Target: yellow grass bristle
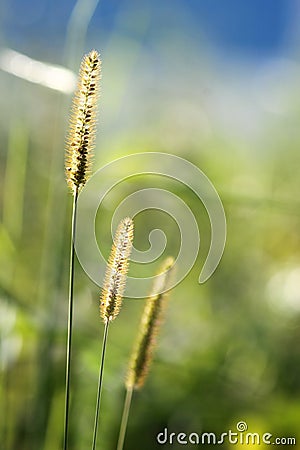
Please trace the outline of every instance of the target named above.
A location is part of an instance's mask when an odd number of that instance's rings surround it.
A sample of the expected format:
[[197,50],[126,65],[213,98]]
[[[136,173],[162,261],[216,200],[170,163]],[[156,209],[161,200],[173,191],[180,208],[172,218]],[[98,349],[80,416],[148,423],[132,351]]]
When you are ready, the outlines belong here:
[[99,95],[99,82],[101,74],[101,62],[99,53],[95,50],[85,55],[81,63],[77,87],[74,95],[66,147],[66,160],[65,165],[67,182],[74,193],[79,191],[85,184],[89,175],[91,158],[94,146],[96,131],[97,103]]
[[114,320],[119,313],[122,301],[122,297],[125,289],[126,277],[128,271],[129,259],[132,247],[133,237],[133,230],[134,228],[132,219],[128,218],[124,218],[120,223],[117,229],[112,247],[111,253],[108,262],[104,283],[100,300],[100,313],[102,318],[105,322]]
[[145,381],[153,356],[153,351],[156,343],[156,339],[159,327],[162,321],[163,313],[166,303],[168,292],[162,292],[169,288],[168,287],[172,270],[174,263],[174,259],[169,256],[164,262],[160,268],[157,278],[150,296],[146,301],[146,303],[141,320],[140,327],[136,343],[131,358],[125,384],[126,384],[127,389],[137,389],[142,387]]

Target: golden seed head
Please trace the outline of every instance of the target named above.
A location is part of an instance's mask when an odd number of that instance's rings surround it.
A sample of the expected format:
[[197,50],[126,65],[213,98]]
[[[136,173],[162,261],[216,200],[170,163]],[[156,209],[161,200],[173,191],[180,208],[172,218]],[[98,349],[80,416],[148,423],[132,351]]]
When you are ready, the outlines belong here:
[[66,147],[66,159],[65,166],[67,183],[74,193],[84,186],[89,175],[91,158],[95,140],[96,134],[97,103],[99,95],[99,82],[101,74],[101,62],[99,53],[95,50],[93,50],[83,57],[80,68],[77,87],[74,95]]
[[126,280],[126,276],[128,271],[129,259],[132,247],[133,237],[133,230],[134,228],[132,219],[128,218],[124,218],[120,223],[117,229],[108,262],[104,283],[100,300],[100,313],[102,318],[105,322],[114,320],[120,311]]
[[164,262],[160,268],[156,282],[154,283],[152,291],[146,302],[141,321],[137,340],[131,358],[125,384],[128,389],[137,389],[142,387],[145,381],[153,357],[153,353],[159,328],[162,321],[168,295],[167,291],[174,263],[174,259],[169,256]]

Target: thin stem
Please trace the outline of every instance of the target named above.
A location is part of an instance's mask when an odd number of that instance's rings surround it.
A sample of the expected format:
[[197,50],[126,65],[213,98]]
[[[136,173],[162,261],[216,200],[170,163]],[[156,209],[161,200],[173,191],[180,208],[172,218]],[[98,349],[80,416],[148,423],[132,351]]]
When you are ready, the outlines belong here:
[[95,450],[96,448],[97,433],[98,427],[98,421],[100,405],[102,388],[102,384],[104,368],[105,355],[106,349],[108,330],[109,324],[109,320],[105,321],[104,333],[101,358],[99,371],[98,388],[96,405],[95,418],[94,424],[93,441],[92,450]]
[[66,365],[66,371],[65,394],[65,406],[64,429],[64,440],[63,449],[67,450],[68,439],[69,417],[70,391],[70,370],[71,360],[72,340],[73,318],[73,301],[74,279],[75,246],[76,226],[77,209],[78,189],[76,189],[73,199],[72,218],[71,238],[70,261],[69,286],[69,296],[68,319],[68,329],[67,342]]
[[118,441],[117,450],[123,450],[124,443],[128,420],[129,413],[132,397],[133,392],[133,388],[131,387],[127,389],[126,395],[125,399],[123,412],[122,416],[120,429]]

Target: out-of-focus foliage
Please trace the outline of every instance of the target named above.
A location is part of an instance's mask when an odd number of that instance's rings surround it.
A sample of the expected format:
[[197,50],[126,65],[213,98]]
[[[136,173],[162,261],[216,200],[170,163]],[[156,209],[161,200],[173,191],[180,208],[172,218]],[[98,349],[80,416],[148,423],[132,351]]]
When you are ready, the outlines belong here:
[[[143,151],[168,152],[185,158],[197,165],[212,181],[224,203],[228,227],[227,245],[220,265],[208,283],[199,286],[198,277],[209,247],[210,237],[209,221],[204,208],[192,192],[178,183],[157,177],[138,177],[129,181],[123,193],[120,187],[105,206],[104,217],[97,217],[99,238],[107,255],[111,244],[110,221],[115,208],[124,197],[138,189],[151,186],[166,188],[184,200],[194,213],[201,231],[201,250],[193,270],[171,293],[166,322],[162,328],[153,366],[143,390],[134,394],[125,447],[132,450],[161,448],[155,436],[166,427],[176,433],[236,431],[237,421],[247,421],[249,431],[296,438],[300,443],[300,211],[299,206],[300,178],[300,117],[298,48],[288,48],[284,59],[252,60],[217,58],[207,41],[197,42],[193,39],[196,20],[177,27],[176,15],[155,35],[152,25],[151,10],[120,9],[116,21],[106,33],[103,45],[94,27],[85,44],[98,48],[103,56],[103,75],[98,138],[94,161],[94,170],[117,157]],[[0,448],[4,450],[51,450],[61,448],[63,427],[64,383],[71,198],[64,179],[64,144],[70,98],[37,84],[32,84],[0,70],[1,107],[0,112],[0,264],[1,400],[0,423]],[[99,361],[103,328],[98,313],[99,291],[77,263],[76,271],[70,450],[88,449],[91,443]],[[144,301],[126,299],[120,315],[111,327],[106,362],[98,449],[115,449],[124,397],[124,376]],[[167,255],[178,251],[178,231],[170,218],[161,212],[147,211],[136,218],[135,246],[141,250],[147,248],[149,231],[159,225],[168,237]],[[77,68],[82,55],[66,46],[66,54],[57,60]],[[130,272],[137,274],[141,270],[155,273],[160,260],[141,269],[133,265]],[[240,447],[226,442],[225,448]],[[166,448],[182,448],[175,443]],[[67,62],[70,51],[74,62]]]

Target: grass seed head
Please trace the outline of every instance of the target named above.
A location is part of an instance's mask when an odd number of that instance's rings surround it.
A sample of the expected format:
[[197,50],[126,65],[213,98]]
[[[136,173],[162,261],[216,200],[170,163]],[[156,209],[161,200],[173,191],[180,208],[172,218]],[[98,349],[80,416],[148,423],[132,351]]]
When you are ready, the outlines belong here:
[[97,105],[99,94],[99,82],[101,74],[101,62],[99,53],[95,50],[85,55],[81,63],[77,87],[74,96],[66,148],[66,159],[65,166],[67,183],[74,193],[79,191],[84,185],[88,178],[90,170],[91,159],[95,142],[96,132]]
[[128,272],[129,258],[131,253],[133,238],[133,221],[129,218],[125,218],[120,223],[117,229],[108,262],[104,283],[100,300],[100,313],[102,318],[105,322],[114,320],[118,314],[120,310],[123,295],[125,287],[127,272]]
[[168,295],[167,289],[168,289],[174,263],[174,259],[169,256],[164,262],[160,268],[150,296],[148,297],[143,313],[137,340],[131,358],[126,380],[126,385],[127,389],[137,389],[143,386],[150,367],[156,342],[158,331],[162,321]]

